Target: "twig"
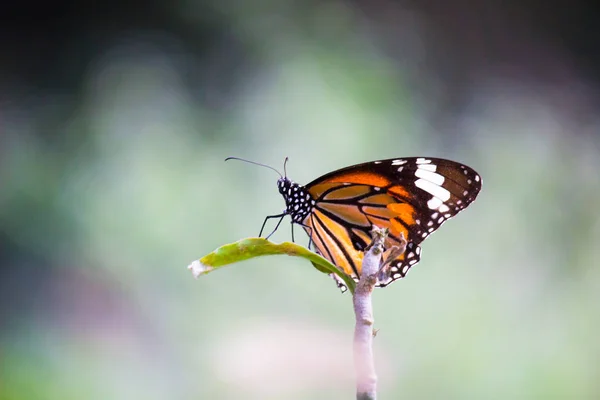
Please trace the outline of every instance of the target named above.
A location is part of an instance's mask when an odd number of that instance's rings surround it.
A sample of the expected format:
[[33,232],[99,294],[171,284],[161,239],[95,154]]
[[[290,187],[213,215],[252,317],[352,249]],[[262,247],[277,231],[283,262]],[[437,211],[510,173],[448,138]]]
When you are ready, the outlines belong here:
[[354,294],[353,299],[356,321],[354,339],[354,357],[356,376],[357,400],[376,400],[377,378],[374,363],[372,345],[374,333],[373,328],[374,320],[373,316],[371,294],[377,281],[377,275],[380,269],[380,261],[384,250],[383,245],[389,230],[374,227],[372,233],[373,241],[364,254],[361,275]]
[[400,246],[393,246],[385,251],[382,257],[383,259],[380,265],[380,268],[377,274],[379,281],[385,281],[389,279],[390,275],[390,267],[392,262],[400,257],[405,251],[407,244],[406,240],[403,233],[400,233],[399,240]]

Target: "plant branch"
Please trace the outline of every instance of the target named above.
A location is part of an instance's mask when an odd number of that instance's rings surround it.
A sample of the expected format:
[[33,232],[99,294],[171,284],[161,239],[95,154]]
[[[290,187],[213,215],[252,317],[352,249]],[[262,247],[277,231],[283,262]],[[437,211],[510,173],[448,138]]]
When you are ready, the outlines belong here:
[[377,276],[380,269],[381,259],[384,249],[383,245],[389,230],[374,227],[372,233],[373,241],[364,254],[361,275],[353,297],[353,301],[356,320],[354,339],[354,357],[356,376],[357,400],[376,400],[377,378],[374,363],[372,345],[374,333],[373,328],[374,318],[373,316],[371,294],[377,282]]

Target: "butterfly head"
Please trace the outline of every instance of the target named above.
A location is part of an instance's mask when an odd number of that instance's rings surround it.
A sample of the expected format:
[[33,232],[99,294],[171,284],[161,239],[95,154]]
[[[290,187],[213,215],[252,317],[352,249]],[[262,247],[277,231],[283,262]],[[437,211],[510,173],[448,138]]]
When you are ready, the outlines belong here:
[[285,197],[286,194],[291,187],[294,183],[286,177],[281,177],[277,182],[279,192]]

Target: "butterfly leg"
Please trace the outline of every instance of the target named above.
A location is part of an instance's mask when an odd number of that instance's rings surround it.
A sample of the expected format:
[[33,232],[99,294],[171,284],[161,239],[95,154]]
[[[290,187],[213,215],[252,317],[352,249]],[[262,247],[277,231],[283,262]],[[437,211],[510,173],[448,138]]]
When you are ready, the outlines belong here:
[[276,215],[267,216],[263,222],[261,229],[259,233],[259,237],[261,237],[265,226],[267,221],[272,218],[280,218],[280,219],[275,228],[266,238],[267,239],[276,231],[280,224],[283,218],[283,217],[288,214],[286,212]]
[[[308,247],[306,248],[310,249],[311,244],[313,244],[312,235],[313,230],[312,227],[301,223],[297,223],[306,229],[310,231],[311,232],[307,232],[309,236],[309,240]],[[293,232],[292,234],[292,239],[293,237]]]

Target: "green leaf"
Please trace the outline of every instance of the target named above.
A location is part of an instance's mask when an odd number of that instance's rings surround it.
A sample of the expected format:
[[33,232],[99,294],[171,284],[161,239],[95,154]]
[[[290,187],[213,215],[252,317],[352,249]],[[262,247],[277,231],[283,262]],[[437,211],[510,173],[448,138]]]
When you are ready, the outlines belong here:
[[352,294],[356,285],[353,279],[327,260],[306,248],[294,243],[286,242],[279,244],[274,243],[262,238],[248,238],[229,244],[223,245],[200,259],[193,262],[188,266],[196,278],[219,268],[233,263],[247,260],[255,257],[273,255],[285,255],[301,257],[310,261],[315,268],[321,272],[328,274],[333,273],[338,275],[345,283]]

